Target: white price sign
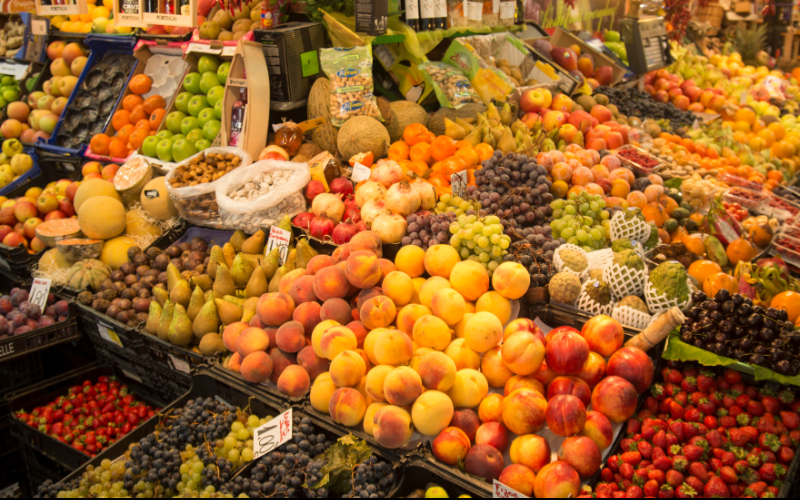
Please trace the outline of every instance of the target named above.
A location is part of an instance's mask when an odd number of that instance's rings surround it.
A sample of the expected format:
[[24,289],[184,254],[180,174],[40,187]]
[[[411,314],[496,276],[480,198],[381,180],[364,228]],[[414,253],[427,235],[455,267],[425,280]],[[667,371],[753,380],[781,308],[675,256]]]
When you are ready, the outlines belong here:
[[34,278],[29,295],[29,302],[33,303],[39,306],[41,313],[44,314],[47,304],[51,283],[51,279],[38,278]]
[[218,55],[222,52],[222,48],[215,48],[207,44],[195,43],[190,43],[187,49],[187,53],[191,52],[195,52]]
[[187,362],[172,355],[169,355],[174,368],[176,370],[186,374],[190,374],[191,368]]
[[280,248],[280,261],[282,266],[288,257],[289,249],[292,233],[273,225],[270,230],[269,237],[265,252],[266,256],[276,247]]
[[459,196],[465,198],[467,195],[468,178],[466,169],[462,171],[455,173],[451,175],[451,180],[452,196]]
[[493,482],[493,498],[530,498],[499,482],[495,479]]
[[47,22],[43,20],[31,20],[31,34],[39,36],[39,35],[46,36],[47,34]]
[[356,162],[351,175],[351,180],[356,183],[358,183],[369,179],[371,175],[371,170],[367,167],[357,162]]
[[108,341],[116,344],[120,347],[124,347],[123,343],[117,334],[112,330],[98,323],[98,330],[101,337]]
[[235,46],[227,46],[223,47],[221,55],[224,56],[233,56],[235,53],[237,47]]
[[277,448],[292,438],[292,410],[290,409],[280,415],[254,430],[253,447],[253,460],[256,460],[266,454]]

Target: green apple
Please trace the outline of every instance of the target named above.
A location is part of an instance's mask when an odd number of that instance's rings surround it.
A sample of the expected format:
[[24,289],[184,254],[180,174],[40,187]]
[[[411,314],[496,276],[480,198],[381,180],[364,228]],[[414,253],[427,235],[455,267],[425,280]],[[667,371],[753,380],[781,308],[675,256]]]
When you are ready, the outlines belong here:
[[155,135],[161,140],[164,139],[168,139],[174,136],[173,132],[172,132],[168,130],[163,130],[159,132]]
[[173,143],[178,140],[186,138],[184,134],[177,134],[170,138],[170,139]]
[[168,162],[172,161],[172,147],[173,141],[170,139],[164,139],[159,141],[156,149],[158,158],[163,161]]
[[14,83],[14,78],[11,76],[6,75],[5,77],[4,75],[0,81],[0,84],[7,86],[8,85],[13,85]]
[[0,109],[7,107],[8,101],[2,97],[0,97]]
[[142,152],[145,156],[152,157],[157,157],[157,148],[158,144],[162,139],[157,136],[158,135],[154,135],[146,138],[142,144]]
[[215,119],[215,114],[213,109],[209,108],[206,108],[201,111],[197,117],[198,122],[201,129],[208,121]]
[[7,90],[3,91],[2,95],[3,99],[7,101],[8,102],[12,102],[17,101],[17,100],[19,96],[19,90],[15,88],[12,87]]
[[199,151],[201,151],[210,147],[211,147],[211,142],[205,139],[202,139],[195,142],[195,148]]
[[198,118],[192,116],[188,116],[181,121],[181,133],[185,135],[191,131],[200,128],[201,126],[198,121]]
[[217,76],[218,80],[221,85],[225,85],[227,80],[230,68],[231,62],[224,62],[218,67],[217,72]]
[[218,120],[210,120],[204,125],[202,129],[204,138],[209,141],[213,141],[218,135],[220,131],[221,127],[221,122]]
[[215,72],[209,71],[202,74],[199,84],[200,91],[204,94],[207,94],[210,89],[214,87],[220,85]]
[[215,105],[213,109],[214,111],[214,115],[216,119],[221,120],[222,116],[222,101],[218,101]]
[[202,74],[206,72],[215,72],[219,69],[220,64],[217,58],[211,55],[202,55],[198,61],[197,68],[198,66],[198,71]]
[[218,85],[209,90],[207,96],[208,104],[213,107],[218,102],[222,100],[224,96],[224,86]]
[[191,99],[196,95],[190,92],[182,92],[176,96],[175,103],[176,108],[180,111],[185,112],[183,113],[188,113],[188,104]]
[[173,111],[166,116],[166,121],[165,123],[168,130],[174,134],[181,133],[181,122],[187,115],[180,111]]
[[195,143],[200,140],[204,140],[203,134],[201,128],[196,128],[186,134],[186,140],[194,144]]
[[185,139],[180,139],[173,142],[172,147],[172,155],[175,161],[178,162],[182,161],[188,158],[197,153],[197,150],[194,144],[190,142]]
[[209,107],[208,101],[205,95],[195,95],[190,101],[188,107],[188,111],[191,116],[197,117],[202,110]]
[[183,81],[183,86],[185,90],[194,94],[200,93],[200,83],[201,77],[200,73],[193,72],[187,75],[186,76]]

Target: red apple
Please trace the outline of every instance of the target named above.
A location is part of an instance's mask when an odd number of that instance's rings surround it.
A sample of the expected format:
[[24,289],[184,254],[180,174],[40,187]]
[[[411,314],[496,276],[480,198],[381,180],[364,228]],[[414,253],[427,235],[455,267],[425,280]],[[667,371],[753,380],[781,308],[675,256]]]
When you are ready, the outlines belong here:
[[637,392],[635,387],[624,378],[616,376],[608,376],[599,383],[593,390],[591,405],[593,410],[601,413],[607,417],[611,422],[618,423],[624,422],[630,418],[635,413],[637,404]]
[[14,232],[24,237],[24,224],[21,222],[17,222],[14,226],[13,228]]
[[585,134],[592,126],[592,115],[582,110],[578,110],[571,113],[569,119],[569,123],[576,128],[581,132]]
[[74,182],[73,182],[66,188],[65,192],[65,196],[69,199],[70,202],[74,202],[74,198],[78,188],[79,188],[81,183],[78,181]]
[[683,91],[680,88],[676,87],[668,91],[668,93],[670,101],[674,101],[674,99],[678,97],[683,95]]
[[580,373],[576,376],[587,383],[590,388],[594,388],[606,375],[607,364],[605,359],[599,354],[595,352],[590,352],[589,356]]
[[28,244],[27,240],[20,234],[16,232],[11,232],[5,236],[2,242],[5,245],[10,247],[15,248],[20,245],[26,246],[24,247],[27,248]]
[[59,210],[57,210],[47,214],[44,219],[46,221],[61,219],[67,218],[65,214]]
[[0,225],[7,225],[12,226],[17,223],[17,218],[16,220],[14,206],[0,209]]
[[564,112],[558,111],[550,111],[544,116],[543,127],[546,131],[551,131],[555,129],[560,127],[566,123],[567,118]]
[[34,204],[26,201],[18,203],[14,206],[14,213],[16,218],[19,222],[23,222],[38,215],[38,210]]
[[662,90],[664,91],[668,91],[670,87],[670,83],[669,80],[660,78],[656,80],[654,84],[654,88],[658,91]]
[[525,113],[536,112],[544,108],[549,108],[552,102],[552,95],[550,91],[546,89],[530,89],[523,93],[520,99],[520,107]]
[[586,406],[590,405],[591,395],[591,390],[588,384],[584,381],[577,377],[571,376],[558,376],[547,386],[547,399],[549,400],[560,395],[571,395],[577,397]]
[[27,219],[24,224],[24,236],[29,239],[33,239],[36,235],[35,231],[36,227],[43,222],[40,218],[36,217],[32,217],[34,218]]
[[598,68],[595,72],[594,79],[599,82],[600,85],[606,86],[610,86],[613,82],[613,71],[611,66],[603,66]]
[[659,102],[663,102],[664,103],[668,102],[669,98],[669,96],[666,90],[657,90],[653,96],[653,99]]
[[[591,138],[586,141],[586,149],[590,149],[592,150],[599,151],[603,149],[608,149],[607,145],[604,139],[600,138]],[[610,190],[610,185],[609,188]]]
[[631,383],[640,394],[649,388],[652,383],[655,369],[651,359],[645,352],[638,348],[634,347],[624,347],[612,355],[608,362],[607,369],[608,376],[617,376],[623,378]]
[[74,208],[72,201],[67,198],[60,200],[59,203],[58,210],[62,212],[66,217],[70,217],[76,214]]
[[1,241],[9,234],[13,232],[13,228],[11,226],[7,225],[0,225],[0,241]]
[[691,102],[697,102],[702,94],[702,90],[695,86],[691,86],[683,89],[684,95],[688,97]]
[[690,100],[687,96],[683,95],[684,96],[678,96],[674,101],[674,105],[678,108],[683,111],[687,111],[689,109],[690,103],[691,105]]

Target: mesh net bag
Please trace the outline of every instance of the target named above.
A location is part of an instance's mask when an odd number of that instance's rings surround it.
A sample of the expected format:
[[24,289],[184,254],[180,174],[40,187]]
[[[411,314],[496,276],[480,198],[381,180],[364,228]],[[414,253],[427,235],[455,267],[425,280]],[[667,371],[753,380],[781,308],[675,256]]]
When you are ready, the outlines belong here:
[[581,274],[565,266],[560,256],[560,251],[569,249],[577,251],[582,255],[588,259],[587,254],[583,249],[575,245],[569,244],[563,244],[558,247],[554,253],[553,258],[553,263],[559,273],[563,271],[578,275],[582,280],[587,274],[588,270],[591,266],[587,267]]
[[690,280],[687,279],[687,283],[689,287],[689,292],[687,295],[687,299],[683,302],[679,302],[677,298],[669,300],[663,294],[659,294],[654,285],[648,280],[646,281],[644,289],[644,295],[649,311],[655,315],[662,313],[676,306],[683,310],[691,304],[691,298],[693,287]]
[[615,305],[612,299],[607,305],[602,305],[597,302],[586,293],[587,288],[594,286],[598,282],[595,280],[587,280],[582,286],[580,294],[576,302],[576,306],[580,309],[594,315],[598,315],[602,314],[606,315],[610,315]]
[[654,318],[654,316],[649,315],[628,306],[620,306],[614,308],[612,312],[611,317],[622,324],[629,327],[642,330],[650,324]]
[[606,267],[613,259],[613,251],[609,248],[589,252],[587,255],[587,259],[589,263],[588,270],[597,269],[602,269]]
[[629,220],[625,220],[623,212],[617,211],[611,219],[610,230],[611,241],[615,241],[619,239],[627,238],[635,245],[640,242],[647,241],[650,236],[651,227],[647,223],[635,218]]
[[641,270],[636,270],[629,267],[624,267],[611,262],[604,268],[603,275],[603,279],[610,287],[614,296],[617,300],[632,295],[638,296],[642,295],[644,285],[648,275],[646,266]]

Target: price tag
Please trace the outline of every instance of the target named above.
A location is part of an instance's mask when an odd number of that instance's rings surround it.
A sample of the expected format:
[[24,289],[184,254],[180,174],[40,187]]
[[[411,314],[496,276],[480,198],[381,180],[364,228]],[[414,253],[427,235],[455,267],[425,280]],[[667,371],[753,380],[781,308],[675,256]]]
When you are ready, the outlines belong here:
[[33,35],[37,35],[47,36],[47,22],[43,20],[32,20],[31,25],[31,32]]
[[292,233],[273,225],[270,230],[269,237],[266,248],[265,255],[267,255],[276,247],[280,248],[280,261],[282,266],[288,257],[289,249]]
[[169,356],[173,365],[174,369],[178,371],[186,374],[190,374],[191,368],[189,364],[183,360],[176,357],[170,354]]
[[371,175],[371,170],[367,167],[357,162],[356,162],[351,175],[351,180],[356,183],[358,183],[369,179]]
[[116,344],[120,347],[124,347],[123,343],[119,337],[115,332],[100,324],[98,324],[98,330],[101,337],[108,341]]
[[285,124],[283,123],[275,123],[277,124],[272,124],[273,131],[276,132],[285,126]]
[[39,306],[40,310],[43,314],[47,306],[47,301],[51,284],[51,280],[42,278],[34,278],[29,295],[29,302],[33,303]]
[[190,43],[187,49],[186,53],[192,52],[196,52],[210,54],[219,55],[223,50],[219,48],[214,48],[208,44],[194,43]]
[[253,447],[253,460],[256,460],[266,454],[277,448],[292,438],[292,409],[290,409],[280,415],[254,430]]
[[221,55],[224,56],[232,56],[235,54],[236,46],[224,46]]
[[451,180],[452,196],[459,196],[465,198],[467,194],[468,177],[465,169],[463,171],[455,173],[451,175]]
[[493,498],[530,498],[499,482],[495,479],[493,482]]
[[142,379],[137,375],[125,370],[122,370],[123,375],[139,383],[142,383]]
[[500,2],[500,7],[499,11],[500,15],[500,19],[513,19],[515,14],[516,2],[512,1],[510,2]]

